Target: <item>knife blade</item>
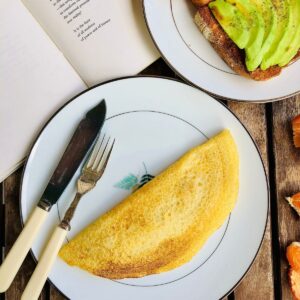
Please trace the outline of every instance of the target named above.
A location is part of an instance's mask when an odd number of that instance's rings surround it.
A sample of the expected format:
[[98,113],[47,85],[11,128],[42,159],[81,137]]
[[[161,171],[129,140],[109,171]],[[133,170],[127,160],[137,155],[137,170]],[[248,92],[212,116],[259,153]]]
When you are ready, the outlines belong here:
[[85,118],[81,120],[63,155],[50,180],[42,196],[38,206],[46,210],[50,210],[53,204],[55,204],[72,178],[86,154],[94,142],[104,122],[106,113],[106,105],[103,99],[99,104],[87,113]]
[[106,115],[106,104],[104,99],[99,104],[87,112],[85,116],[78,125],[56,168],[50,179],[48,184],[44,191],[38,204],[28,219],[22,231],[0,267],[0,293],[6,291],[10,285],[31,247],[51,208],[58,200],[76,172],[79,166],[84,159],[87,153],[95,141],[104,123]]

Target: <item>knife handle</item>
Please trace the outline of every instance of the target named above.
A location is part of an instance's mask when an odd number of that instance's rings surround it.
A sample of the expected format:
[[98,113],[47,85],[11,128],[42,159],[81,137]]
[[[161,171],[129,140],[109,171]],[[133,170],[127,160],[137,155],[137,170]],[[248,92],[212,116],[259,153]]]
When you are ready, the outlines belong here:
[[66,236],[68,231],[60,227],[57,227],[51,237],[34,271],[22,295],[21,300],[34,300],[38,298],[47,279],[49,273]]
[[49,213],[40,207],[36,207],[26,223],[25,226],[14,244],[7,255],[4,261],[0,267],[0,293],[5,292],[9,287],[31,247],[34,240],[45,220],[48,214]]

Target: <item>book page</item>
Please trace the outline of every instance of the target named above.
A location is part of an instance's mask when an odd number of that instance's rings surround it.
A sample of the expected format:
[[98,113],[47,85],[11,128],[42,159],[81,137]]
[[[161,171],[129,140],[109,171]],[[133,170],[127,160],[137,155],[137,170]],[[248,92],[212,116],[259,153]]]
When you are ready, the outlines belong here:
[[64,54],[83,79],[89,85],[93,85],[102,81],[117,77],[136,74],[157,59],[159,55],[155,49],[148,33],[143,17],[141,4],[139,0],[23,0],[25,4],[34,16]]
[[54,112],[68,100],[86,87],[78,75],[24,6],[19,0],[0,0],[0,113],[0,135],[1,139],[0,154],[0,182],[18,167],[27,154],[38,133]]

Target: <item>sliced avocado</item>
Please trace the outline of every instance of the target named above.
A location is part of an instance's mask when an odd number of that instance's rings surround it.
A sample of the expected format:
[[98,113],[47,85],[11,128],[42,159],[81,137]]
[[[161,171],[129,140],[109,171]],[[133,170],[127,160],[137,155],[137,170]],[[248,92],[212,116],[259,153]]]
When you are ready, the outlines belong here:
[[250,38],[249,26],[248,22],[237,8],[223,0],[216,0],[209,3],[209,7],[211,10],[214,16],[217,20],[223,29],[234,42],[240,49],[244,49],[248,42]]
[[249,71],[255,70],[259,65],[261,61],[259,54],[261,50],[263,43],[265,32],[265,23],[262,12],[261,8],[252,1],[249,0],[227,0],[234,3],[235,2],[238,8],[244,15],[249,21],[250,25],[250,38],[248,43],[245,48],[246,54],[246,66]]
[[[210,3],[209,5],[214,15],[224,30],[240,49],[245,49],[246,53],[246,66],[249,71],[256,69],[259,65],[261,61],[261,57],[258,55],[260,52],[263,44],[265,33],[265,27],[263,15],[263,11],[250,0],[217,0]],[[240,41],[241,37],[248,37],[242,39],[242,44]]]
[[293,27],[297,28],[296,29],[295,33],[291,40],[291,41],[287,46],[284,53],[279,61],[278,66],[282,67],[288,64],[298,52],[300,47],[300,1],[298,0],[293,0],[294,4],[294,10],[295,14],[297,14],[296,18],[294,18],[294,22]]
[[238,47],[245,50],[246,56],[245,63],[248,71],[252,71],[259,67],[264,70],[274,65],[284,66],[289,63],[299,50],[300,46],[300,0],[215,0],[209,4],[210,9],[224,30]]
[[273,0],[273,3],[277,17],[277,25],[276,36],[273,41],[270,47],[268,52],[266,52],[262,60],[261,69],[265,70],[271,66],[276,65],[280,59],[283,52],[286,47],[286,43],[288,39],[291,32],[293,21],[292,12],[292,8],[289,0]]
[[272,0],[252,0],[261,12],[264,19],[264,25],[265,27],[263,43],[261,49],[257,55],[254,64],[256,68],[261,64],[263,57],[269,50],[276,36],[277,24],[277,17],[274,6],[273,5],[271,1]]

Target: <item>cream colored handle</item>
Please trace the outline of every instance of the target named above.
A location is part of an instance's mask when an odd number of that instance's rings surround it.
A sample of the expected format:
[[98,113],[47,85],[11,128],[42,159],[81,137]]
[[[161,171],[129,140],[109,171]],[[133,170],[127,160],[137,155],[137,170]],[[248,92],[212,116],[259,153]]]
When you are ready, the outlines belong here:
[[33,273],[22,295],[21,300],[33,300],[38,299],[53,264],[61,247],[66,236],[67,232],[66,230],[61,228],[62,227],[57,227],[51,237],[38,263],[36,268]]
[[39,207],[36,207],[26,223],[24,228],[6,257],[0,268],[0,293],[5,292],[9,287],[31,247],[34,240],[46,218],[49,213]]

